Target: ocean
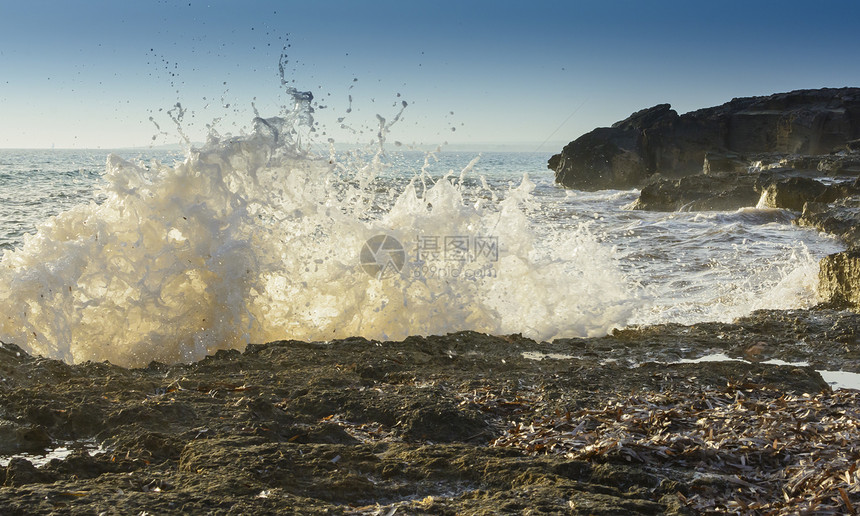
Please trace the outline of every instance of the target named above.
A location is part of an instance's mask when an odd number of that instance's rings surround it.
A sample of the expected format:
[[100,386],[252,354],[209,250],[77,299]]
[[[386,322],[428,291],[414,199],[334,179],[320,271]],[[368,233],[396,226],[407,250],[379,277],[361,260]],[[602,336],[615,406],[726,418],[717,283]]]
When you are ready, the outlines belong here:
[[546,163],[552,152],[421,151],[385,144],[348,151],[303,143],[288,127],[297,121],[282,117],[256,121],[256,129],[241,137],[212,137],[206,144],[181,152],[155,149],[109,150],[0,150],[0,307],[5,315],[0,324],[0,341],[17,343],[30,352],[74,363],[106,360],[125,366],[195,361],[217,350],[282,339],[321,341],[352,336],[383,340],[467,330],[499,334],[519,333],[534,339],[598,336],[630,325],[732,320],[756,310],[808,307],[817,303],[818,259],[843,248],[834,238],[791,224],[794,213],[751,207],[729,212],[649,212],[626,209],[639,195],[635,190],[583,192],[558,188]]

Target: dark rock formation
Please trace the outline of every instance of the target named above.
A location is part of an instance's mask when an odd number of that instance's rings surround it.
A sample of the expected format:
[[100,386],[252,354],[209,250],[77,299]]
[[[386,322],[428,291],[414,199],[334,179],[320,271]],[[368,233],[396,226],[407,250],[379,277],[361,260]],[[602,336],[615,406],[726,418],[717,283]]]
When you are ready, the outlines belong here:
[[797,211],[801,211],[805,203],[814,200],[824,194],[827,188],[824,184],[814,179],[803,177],[795,177],[768,185],[765,189],[762,198],[766,206],[774,208],[782,208]]
[[702,172],[705,174],[710,174],[724,172],[728,172],[737,174],[741,173],[745,173],[749,171],[751,163],[749,158],[733,153],[723,153],[709,152],[705,154]]
[[[809,202],[805,204],[801,216],[796,220],[797,224],[816,228],[824,232],[835,235],[849,246],[860,246],[860,197],[849,197],[830,204],[819,202]],[[859,186],[855,183],[854,187]]]
[[764,186],[762,200],[767,207],[803,211],[805,204],[809,202],[820,203],[830,203],[849,196],[860,194],[860,188],[851,183],[842,183],[826,185],[814,179],[806,177],[791,177],[787,179],[778,180]]
[[0,419],[0,454],[11,454],[23,452],[39,452],[44,450],[47,446],[51,444],[51,438],[43,428],[37,425],[20,425],[14,422]]
[[565,147],[561,154],[553,156],[549,162],[549,167],[556,171],[556,181],[567,187],[588,190],[611,188],[628,188],[638,186],[654,172],[647,162],[643,151],[645,131],[665,119],[670,124],[678,118],[677,113],[667,104],[662,104],[652,108],[640,111],[608,128],[598,128],[582,136]]
[[566,187],[587,190],[641,187],[656,173],[672,179],[702,172],[707,155],[709,172],[737,171],[746,156],[765,153],[788,154],[824,154],[847,150],[860,138],[860,88],[801,90],[762,97],[739,98],[722,105],[679,115],[666,103],[640,111],[608,128],[598,128],[570,143],[549,161],[549,167],[556,172],[556,181]]
[[756,205],[760,197],[756,189],[758,175],[740,175],[723,173],[723,174],[689,176],[678,179],[665,179],[651,184],[643,188],[639,197],[632,205],[633,209],[656,211],[708,211],[712,210],[727,211]]
[[29,461],[23,458],[13,457],[6,468],[4,474],[3,486],[8,487],[21,486],[29,484],[49,482],[54,480],[50,475],[38,469]]
[[[860,194],[860,181],[826,184],[807,176],[806,172],[781,168],[755,173],[742,173],[722,172],[688,176],[678,179],[658,179],[643,187],[639,197],[631,207],[638,210],[669,211],[734,210],[745,207],[753,207],[762,202],[764,207],[803,211],[806,203],[822,204],[813,213],[821,214],[828,210],[826,205],[847,197]],[[834,232],[821,226],[822,231]],[[818,226],[817,222],[806,225]],[[852,217],[848,224],[855,223]],[[838,233],[845,233],[842,228]]]
[[[804,169],[792,169],[779,166],[755,173],[738,173],[730,170],[686,176],[680,179],[664,178],[657,179],[642,187],[639,199],[632,205],[633,209],[660,211],[734,210],[740,208],[757,206],[761,200],[765,207],[802,211],[806,202],[829,203],[854,195],[860,195],[860,179],[854,183],[845,181],[826,184],[811,177],[821,177],[821,172]],[[713,163],[731,168],[733,158],[720,157]],[[706,157],[706,171],[709,165],[709,157]]]

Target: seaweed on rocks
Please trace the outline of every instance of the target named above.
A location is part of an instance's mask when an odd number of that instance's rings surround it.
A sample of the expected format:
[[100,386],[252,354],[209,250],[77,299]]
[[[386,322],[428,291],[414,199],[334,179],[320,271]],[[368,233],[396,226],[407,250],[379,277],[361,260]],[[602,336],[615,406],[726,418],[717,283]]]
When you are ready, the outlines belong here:
[[[580,514],[734,512],[769,510],[784,515],[811,508],[841,510],[860,503],[855,472],[859,456],[853,446],[860,416],[855,410],[857,391],[832,391],[815,370],[841,363],[849,370],[860,371],[856,337],[860,321],[839,311],[760,312],[732,324],[670,325],[626,329],[604,337],[536,342],[516,335],[503,337],[469,332],[388,342],[348,339],[314,343],[286,341],[250,346],[244,352],[222,351],[191,365],[152,364],[135,370],[90,363],[72,366],[29,356],[9,344],[1,350],[15,366],[4,368],[0,403],[4,419],[23,427],[41,425],[49,439],[48,447],[95,441],[98,449],[77,449],[61,458],[41,460],[38,451],[7,460],[0,493],[0,510],[7,514],[58,514],[83,512],[232,514],[287,511],[303,514],[384,514],[395,513],[476,514],[532,512]],[[765,363],[780,356],[787,361],[821,358],[815,365]],[[717,351],[736,361],[694,362]],[[758,361],[743,360],[745,350],[762,343]]]

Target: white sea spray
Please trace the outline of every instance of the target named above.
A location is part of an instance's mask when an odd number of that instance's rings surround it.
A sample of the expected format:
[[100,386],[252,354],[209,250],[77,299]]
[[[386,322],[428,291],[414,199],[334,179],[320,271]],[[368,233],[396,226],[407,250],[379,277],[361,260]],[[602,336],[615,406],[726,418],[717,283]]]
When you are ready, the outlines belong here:
[[[366,160],[314,156],[303,150],[296,128],[307,121],[298,100],[292,117],[256,118],[254,131],[242,137],[211,136],[208,142],[178,163],[140,163],[109,156],[99,203],[81,204],[42,223],[20,248],[7,252],[0,263],[0,339],[22,345],[29,352],[72,362],[107,360],[124,366],[142,366],[154,360],[171,363],[197,360],[216,350],[281,339],[320,340],[357,336],[383,340],[467,330],[498,334],[521,333],[534,339],[600,335],[625,324],[640,302],[618,267],[611,248],[598,242],[584,226],[552,239],[539,238],[529,214],[533,185],[528,176],[505,192],[489,191],[485,182],[469,186],[464,181],[470,170],[435,179],[419,169],[405,188],[395,191],[375,178],[382,164],[378,153]],[[360,265],[363,244],[377,235],[386,235],[401,243],[407,259],[398,273],[377,278]],[[454,264],[440,256],[420,256],[422,243],[435,242],[445,252],[448,239],[458,239],[470,252]]]

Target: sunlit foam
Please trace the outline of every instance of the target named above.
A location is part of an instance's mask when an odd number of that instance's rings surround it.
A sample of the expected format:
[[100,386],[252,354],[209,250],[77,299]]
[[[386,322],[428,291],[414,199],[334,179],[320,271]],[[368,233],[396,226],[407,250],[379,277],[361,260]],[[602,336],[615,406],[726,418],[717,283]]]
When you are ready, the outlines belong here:
[[[380,154],[363,163],[308,155],[294,137],[296,124],[308,123],[298,99],[292,116],[256,120],[255,128],[247,137],[211,137],[208,143],[177,164],[135,163],[109,156],[104,177],[102,202],[78,206],[47,221],[16,250],[5,253],[0,272],[0,339],[20,344],[30,352],[71,362],[107,360],[124,366],[142,366],[151,361],[176,362],[196,360],[215,350],[280,339],[323,340],[353,336],[393,340],[416,334],[439,334],[466,329],[499,334],[520,333],[535,339],[600,335],[625,324],[639,302],[616,265],[612,249],[602,245],[584,228],[548,239],[538,239],[528,213],[533,183],[525,176],[521,184],[504,192],[489,192],[480,183],[470,188],[458,177],[431,178],[419,171],[406,187],[394,192],[375,179],[380,167]],[[483,236],[498,238],[498,255],[491,276],[466,278],[416,272],[415,263],[407,263],[401,274],[379,279],[361,268],[359,253],[367,240],[382,233],[411,246],[424,237]]]
[[[636,314],[631,321],[642,325],[668,323],[693,324],[702,321],[730,322],[755,310],[805,308],[812,307],[820,301],[818,290],[818,260],[802,242],[785,243],[749,242],[734,246],[734,252],[716,256],[696,270],[685,271],[685,275],[660,283],[650,285],[647,290],[654,301]],[[772,247],[766,259],[764,253],[756,253],[756,246]]]

